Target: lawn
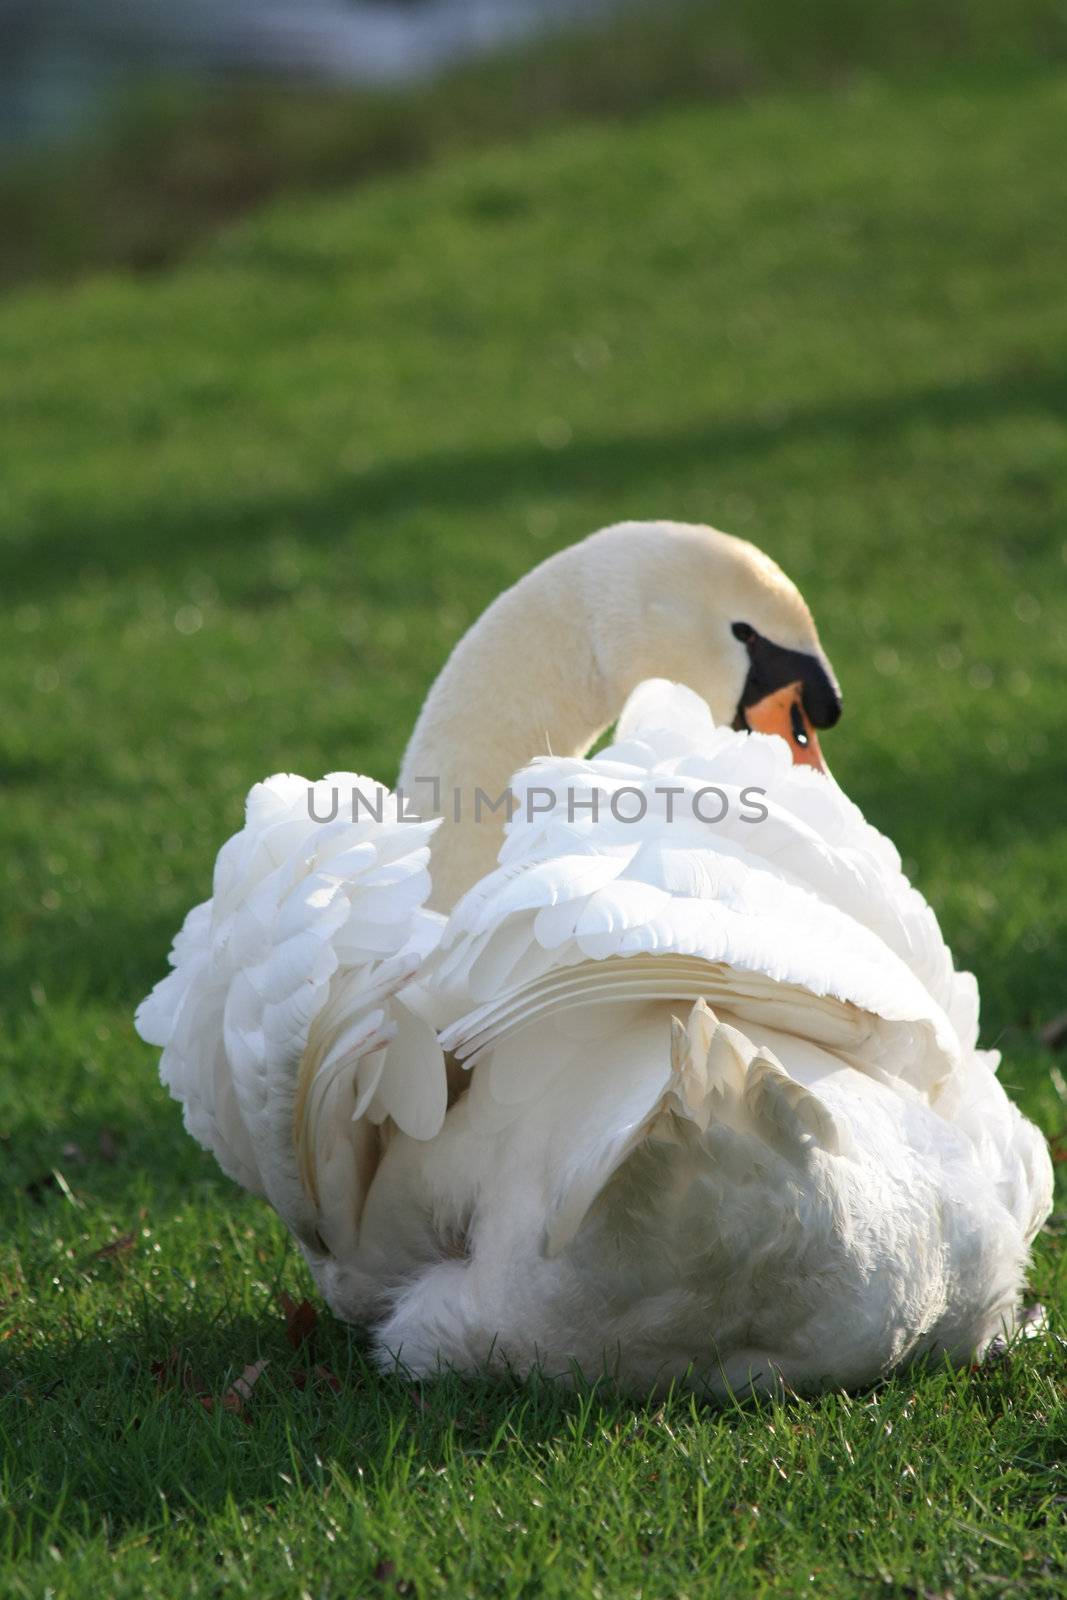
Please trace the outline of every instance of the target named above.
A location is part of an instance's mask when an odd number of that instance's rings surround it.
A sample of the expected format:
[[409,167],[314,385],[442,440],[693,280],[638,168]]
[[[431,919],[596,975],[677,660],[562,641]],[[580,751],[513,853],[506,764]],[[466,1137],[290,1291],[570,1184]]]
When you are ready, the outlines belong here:
[[[1067,1064],[1040,1046],[1040,1026],[1066,1009],[1067,311],[1063,267],[1067,72],[1023,65],[786,93],[728,106],[680,105],[471,153],[343,195],[285,201],[254,214],[172,271],[20,291],[0,303],[0,506],[2,869],[0,1108],[4,1225],[0,1254],[0,1593],[19,1597],[497,1595],[1060,1595],[1067,1580],[1067,1360],[1055,1339],[1038,1340],[980,1372],[909,1374],[860,1396],[701,1410],[683,1398],[645,1406],[605,1393],[449,1381],[416,1389],[368,1370],[360,1337],[321,1315],[310,1342],[291,1347],[278,1297],[309,1291],[300,1263],[265,1209],[237,1192],[185,1136],[130,1022],[188,905],[208,892],[213,855],[259,775],[350,766],[390,780],[422,696],[454,639],[500,588],[552,550],[613,519],[660,514],[710,521],[759,541],[809,597],[845,691],[846,717],[824,746],[839,779],[898,844],[984,996],[984,1040],[1005,1050],[1002,1078],[1053,1138],[1067,1125]],[[1063,1324],[1067,1285],[1063,1213],[1040,1242],[1031,1285]],[[269,1361],[246,1406],[219,1403],[245,1366]]]

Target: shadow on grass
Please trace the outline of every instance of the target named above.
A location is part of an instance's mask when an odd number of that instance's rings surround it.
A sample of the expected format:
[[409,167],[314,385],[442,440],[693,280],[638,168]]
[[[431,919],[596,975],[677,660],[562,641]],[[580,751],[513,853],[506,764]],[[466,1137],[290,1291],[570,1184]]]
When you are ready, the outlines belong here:
[[[992,1422],[1011,1413],[1023,1388],[1039,1383],[1050,1356],[1032,1345],[974,1373],[929,1359],[846,1400],[836,1389],[811,1398],[747,1396],[704,1402],[680,1390],[643,1399],[622,1394],[611,1383],[561,1382],[536,1373],[522,1381],[480,1374],[448,1375],[416,1384],[372,1366],[363,1335],[323,1317],[306,1346],[290,1349],[279,1317],[236,1315],[168,1317],[152,1311],[137,1330],[41,1346],[0,1381],[0,1398],[11,1419],[3,1429],[14,1466],[5,1509],[26,1553],[55,1537],[58,1507],[64,1530],[98,1531],[102,1510],[109,1540],[139,1532],[154,1539],[176,1515],[191,1526],[206,1525],[227,1503],[272,1514],[280,1501],[310,1493],[318,1501],[343,1478],[360,1484],[360,1494],[388,1493],[425,1467],[432,1474],[481,1469],[495,1460],[536,1471],[566,1450],[654,1451],[697,1422],[704,1444],[770,1423],[814,1425],[869,1403],[879,1404],[879,1418],[907,1418],[919,1392],[932,1419],[962,1403]],[[1028,1428],[1025,1469],[1036,1479],[1057,1467],[1059,1443],[1045,1431]],[[232,1409],[218,1402],[250,1363],[266,1363],[246,1404]]]
[[877,441],[910,425],[971,423],[1013,412],[1050,411],[1067,404],[1067,378],[1062,370],[1016,367],[991,374],[981,382],[931,386],[902,393],[839,401],[789,413],[702,422],[685,428],[580,440],[558,453],[531,442],[498,449],[448,452],[395,463],[325,488],[320,495],[239,507],[211,517],[200,503],[159,505],[148,529],[142,509],[127,519],[109,514],[105,523],[86,522],[83,507],[68,522],[58,521],[35,539],[0,549],[0,587],[11,597],[65,590],[90,560],[95,570],[111,577],[144,569],[180,569],[225,547],[239,547],[262,537],[265,521],[291,517],[307,541],[336,537],[337,528],[421,506],[458,508],[544,492],[571,494],[609,487],[621,508],[627,495],[632,501],[642,482],[799,443]]
[[[142,1054],[143,1076],[125,1066],[111,1086],[94,1076],[91,1111],[74,1109],[55,1115],[36,1097],[14,1114],[9,1110],[2,1123],[4,1184],[0,1199],[0,1217],[12,1226],[20,1206],[28,1223],[48,1222],[48,1210],[59,1211],[72,1203],[64,1194],[68,1188],[75,1204],[129,1213],[132,1222],[146,1194],[132,1196],[130,1178],[136,1174],[151,1194],[154,1221],[183,1206],[192,1190],[217,1189],[221,1201],[234,1200],[240,1192],[210,1157],[196,1146],[182,1127],[181,1110],[158,1081],[159,1051],[138,1042],[132,1048]],[[68,1079],[77,1076],[80,1065],[57,1052],[56,1070]],[[87,1096],[72,1086],[71,1095],[84,1104]]]
[[[681,429],[579,441],[564,452],[548,453],[536,444],[428,456],[371,471],[358,479],[328,484],[318,495],[232,509],[212,520],[197,506],[162,506],[149,534],[141,514],[100,524],[58,524],[40,539],[0,551],[0,583],[8,595],[62,589],[74,581],[86,560],[115,577],[142,568],[181,568],[209,553],[243,548],[262,536],[265,523],[285,511],[311,542],[334,537],[339,526],[351,526],[414,506],[476,506],[547,490],[571,494],[609,484],[620,507],[628,497],[640,512],[641,484],[724,459],[734,460],[796,442],[810,445],[820,440],[875,441],[914,424],[972,422],[1014,411],[1053,409],[1067,400],[1067,379],[1061,371],[1012,369],[993,374],[982,382],[932,387],[815,407],[790,415],[711,421]],[[1058,826],[1067,759],[1059,748],[1022,779],[977,745],[968,745],[965,768],[954,761],[961,748],[955,737],[945,762],[905,773],[874,746],[855,794],[874,820],[909,854],[928,855],[972,838],[1008,845],[1023,832],[1032,837]],[[39,920],[0,954],[0,983],[6,993],[28,993],[34,982],[67,993],[137,999],[161,973],[176,921],[148,905],[116,908],[96,920],[90,939],[77,925]],[[1019,981],[1029,998],[1046,983],[1054,960],[1018,952],[1001,974],[1006,987]],[[15,780],[28,784],[43,775],[32,762]],[[416,585],[407,562],[390,566]]]
[[[144,1319],[137,1329],[41,1344],[0,1372],[0,1404],[10,1419],[2,1430],[13,1463],[6,1508],[27,1551],[53,1538],[54,1507],[62,1505],[64,1526],[93,1526],[100,1506],[106,1504],[108,1535],[160,1532],[166,1513],[205,1523],[230,1500],[242,1508],[273,1505],[286,1494],[326,1491],[337,1472],[375,1488],[406,1477],[410,1460],[436,1473],[467,1457],[475,1467],[500,1450],[530,1458],[591,1437],[639,1445],[650,1423],[693,1414],[686,1395],[632,1399],[608,1383],[564,1383],[535,1374],[523,1381],[486,1374],[449,1374],[418,1384],[372,1365],[365,1336],[322,1313],[307,1345],[289,1348],[280,1316],[265,1307],[263,1315],[167,1316],[146,1301]],[[219,1402],[251,1363],[267,1363],[240,1412]],[[772,1403],[754,1398],[715,1408],[724,1429]]]

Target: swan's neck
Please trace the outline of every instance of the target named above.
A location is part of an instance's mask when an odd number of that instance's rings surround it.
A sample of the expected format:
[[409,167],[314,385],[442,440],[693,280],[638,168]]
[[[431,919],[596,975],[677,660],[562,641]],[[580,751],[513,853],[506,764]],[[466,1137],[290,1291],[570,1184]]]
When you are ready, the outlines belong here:
[[500,597],[459,642],[429,693],[404,756],[399,781],[411,808],[429,814],[432,782],[439,784],[439,806],[444,819],[434,839],[432,907],[446,913],[469,886],[494,867],[502,839],[504,813],[476,800],[476,790],[495,803],[516,771],[538,754],[582,755],[609,724],[619,708],[598,661],[594,628],[595,604],[586,592],[587,576],[578,546],[549,560]]

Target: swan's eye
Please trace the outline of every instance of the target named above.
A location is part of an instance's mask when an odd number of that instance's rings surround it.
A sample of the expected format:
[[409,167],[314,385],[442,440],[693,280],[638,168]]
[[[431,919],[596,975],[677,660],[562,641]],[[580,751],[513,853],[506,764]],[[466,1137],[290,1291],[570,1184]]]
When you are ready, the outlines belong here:
[[797,744],[805,749],[809,743],[809,736],[800,705],[796,700],[791,707],[791,725],[793,737]]
[[755,631],[749,624],[742,622],[735,622],[732,626],[732,632],[735,638],[743,643],[748,644],[756,637]]

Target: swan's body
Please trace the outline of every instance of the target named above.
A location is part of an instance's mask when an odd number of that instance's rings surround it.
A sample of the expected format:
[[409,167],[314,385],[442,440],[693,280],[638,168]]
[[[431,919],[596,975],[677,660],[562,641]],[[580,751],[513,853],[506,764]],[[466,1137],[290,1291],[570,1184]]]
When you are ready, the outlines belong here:
[[[442,917],[428,910],[427,824],[344,815],[351,787],[370,793],[369,781],[335,774],[342,814],[324,826],[300,807],[303,779],[276,779],[252,792],[246,829],[220,856],[213,903],[190,914],[168,977],[138,1014],[192,1131],[239,1181],[267,1195],[298,1238],[324,1295],[340,1316],[373,1324],[380,1356],[421,1374],[443,1365],[613,1373],[638,1389],[680,1378],[706,1388],[864,1383],[924,1351],[968,1358],[1013,1323],[1030,1243],[1048,1210],[1052,1174],[1042,1138],[1008,1101],[995,1076],[996,1056],[977,1051],[977,987],[954,969],[931,910],[904,878],[895,852],[828,778],[792,764],[786,742],[716,726],[705,702],[678,684],[646,682],[629,698],[614,745],[589,762],[577,756],[658,658],[700,688],[715,680],[716,716],[783,696],[773,674],[800,673],[804,709],[835,690],[802,601],[767,559],[702,530],[634,526],[600,535],[559,559],[566,580],[528,578],[469,635],[428,701],[404,765],[407,778],[434,776],[469,800],[475,785],[496,796],[515,766],[523,714],[536,755],[541,718],[554,750],[514,780],[517,811],[493,871],[500,830],[487,820],[445,824],[430,863]],[[721,628],[683,672],[702,555],[719,569],[718,612],[745,619],[748,659]],[[521,661],[510,700],[488,662],[504,648]],[[522,657],[522,632],[553,617],[548,649]],[[474,732],[464,753],[461,708],[465,697]],[[649,624],[655,604],[666,609],[669,635]],[[486,731],[496,697],[501,749]],[[598,583],[613,624],[595,606]]]

